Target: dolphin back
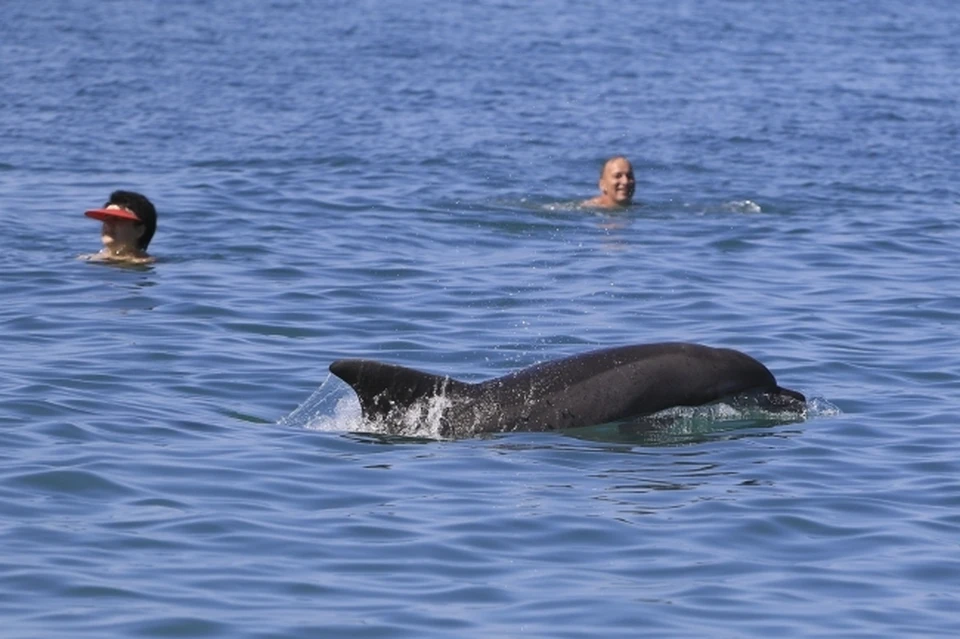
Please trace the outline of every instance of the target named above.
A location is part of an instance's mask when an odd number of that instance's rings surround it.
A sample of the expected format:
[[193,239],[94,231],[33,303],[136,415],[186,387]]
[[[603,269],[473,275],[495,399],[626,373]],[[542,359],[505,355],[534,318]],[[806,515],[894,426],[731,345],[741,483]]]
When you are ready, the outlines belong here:
[[[779,386],[770,370],[756,359],[739,351],[690,343],[656,343],[608,348],[583,353],[563,359],[545,362],[478,385],[483,390],[512,389],[515,397],[527,398],[523,428],[537,430],[573,428],[652,414],[671,407],[704,405],[726,398],[745,394],[753,396],[763,407],[778,411],[802,410],[804,399],[802,394]],[[517,402],[507,401],[502,391],[499,396],[501,406],[515,406]],[[502,421],[517,421],[512,416]]]
[[352,387],[357,395],[365,418],[399,423],[427,413],[423,410],[433,398],[444,397],[439,417],[443,436],[464,436],[482,432],[535,431],[575,428],[647,415],[676,406],[700,406],[728,397],[748,395],[765,408],[777,411],[803,411],[805,400],[803,394],[779,386],[773,374],[761,362],[739,351],[688,343],[664,343],[608,348],[538,364],[501,377],[474,384],[387,363],[358,359],[335,360],[329,370]]
[[357,395],[365,418],[387,418],[396,414],[402,414],[418,402],[429,399],[446,392],[460,392],[469,385],[449,377],[436,375],[400,366],[365,359],[341,359],[332,363],[329,368],[331,372],[352,387]]

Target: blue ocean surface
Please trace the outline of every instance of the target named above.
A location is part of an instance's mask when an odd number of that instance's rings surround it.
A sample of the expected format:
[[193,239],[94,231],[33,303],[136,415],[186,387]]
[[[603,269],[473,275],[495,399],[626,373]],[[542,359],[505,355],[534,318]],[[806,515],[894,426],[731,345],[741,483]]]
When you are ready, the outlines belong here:
[[[7,639],[47,637],[401,638],[492,637],[955,637],[960,633],[960,12],[953,0],[772,3],[749,0],[653,2],[202,1],[8,1],[0,27],[0,635]],[[430,424],[406,437],[388,436],[362,419],[353,391],[327,372],[336,358],[370,358],[475,382],[598,347],[685,340],[746,351],[808,398],[806,414],[778,421],[718,406],[676,414],[659,428],[632,432],[605,424],[575,431],[442,438]],[[82,215],[122,187],[149,195],[160,213],[151,266],[123,267],[79,260],[100,248],[98,224]],[[615,212],[584,209],[605,158],[625,154],[636,168],[638,206]]]

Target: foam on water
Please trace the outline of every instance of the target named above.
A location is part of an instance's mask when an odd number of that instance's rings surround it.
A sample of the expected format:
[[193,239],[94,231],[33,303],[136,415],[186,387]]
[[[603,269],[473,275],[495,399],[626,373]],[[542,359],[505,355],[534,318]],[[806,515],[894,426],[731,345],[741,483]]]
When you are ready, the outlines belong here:
[[351,388],[330,373],[320,387],[292,412],[278,420],[278,426],[301,428],[328,432],[361,431],[364,424],[359,403]]
[[443,439],[443,414],[450,406],[452,402],[447,396],[444,387],[439,394],[419,401],[410,406],[401,419],[399,424],[395,425],[380,423],[377,427],[385,429],[388,433],[408,437],[432,439]]
[[444,392],[412,404],[397,421],[382,419],[364,419],[358,399],[350,387],[331,374],[310,397],[289,414],[277,421],[278,425],[327,432],[362,432],[425,439],[442,439],[442,414],[450,405],[451,401]]
[[740,213],[757,214],[763,212],[761,206],[750,200],[738,200],[734,201],[730,201],[723,204],[723,209],[731,212]]

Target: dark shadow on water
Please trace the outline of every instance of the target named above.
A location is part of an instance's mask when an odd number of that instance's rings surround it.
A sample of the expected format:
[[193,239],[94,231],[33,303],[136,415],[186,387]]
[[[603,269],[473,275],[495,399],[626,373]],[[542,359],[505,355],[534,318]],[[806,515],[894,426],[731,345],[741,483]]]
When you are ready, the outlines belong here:
[[660,447],[683,446],[721,439],[731,439],[782,436],[784,432],[769,430],[776,427],[805,421],[804,417],[798,414],[787,415],[737,418],[718,420],[703,416],[654,416],[563,431],[564,435],[582,440],[600,443],[628,444],[633,446]]
[[354,441],[361,443],[390,446],[416,444],[420,445],[427,444],[434,444],[442,440],[438,440],[422,437],[418,437],[387,434],[375,432],[359,431],[344,432],[344,436],[349,438]]
[[721,439],[737,439],[745,437],[783,436],[783,430],[773,431],[774,427],[804,422],[813,417],[836,414],[833,405],[817,397],[803,402],[791,396],[746,393],[710,404],[693,407],[675,407],[655,414],[609,423],[564,431],[564,435],[586,441],[653,447],[683,446]]
[[[501,439],[515,436],[558,435],[592,443],[652,447],[679,447],[711,441],[793,435],[800,434],[802,430],[774,430],[776,427],[805,421],[801,415],[716,420],[706,417],[668,416],[657,416],[566,430],[537,433],[524,432],[479,434],[467,439]],[[456,441],[367,431],[350,431],[341,433],[355,442],[387,446],[435,444],[440,441]]]

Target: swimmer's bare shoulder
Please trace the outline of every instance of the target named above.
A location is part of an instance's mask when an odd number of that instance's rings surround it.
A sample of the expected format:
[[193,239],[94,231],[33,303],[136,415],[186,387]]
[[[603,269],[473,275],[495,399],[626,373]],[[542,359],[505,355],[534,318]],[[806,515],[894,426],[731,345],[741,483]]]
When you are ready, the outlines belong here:
[[146,255],[132,256],[134,255],[121,256],[117,256],[101,253],[78,255],[77,260],[102,263],[127,264],[136,265],[156,263],[156,259],[152,256]]
[[583,201],[578,205],[582,208],[611,208],[610,204],[606,202],[604,196],[598,196]]

